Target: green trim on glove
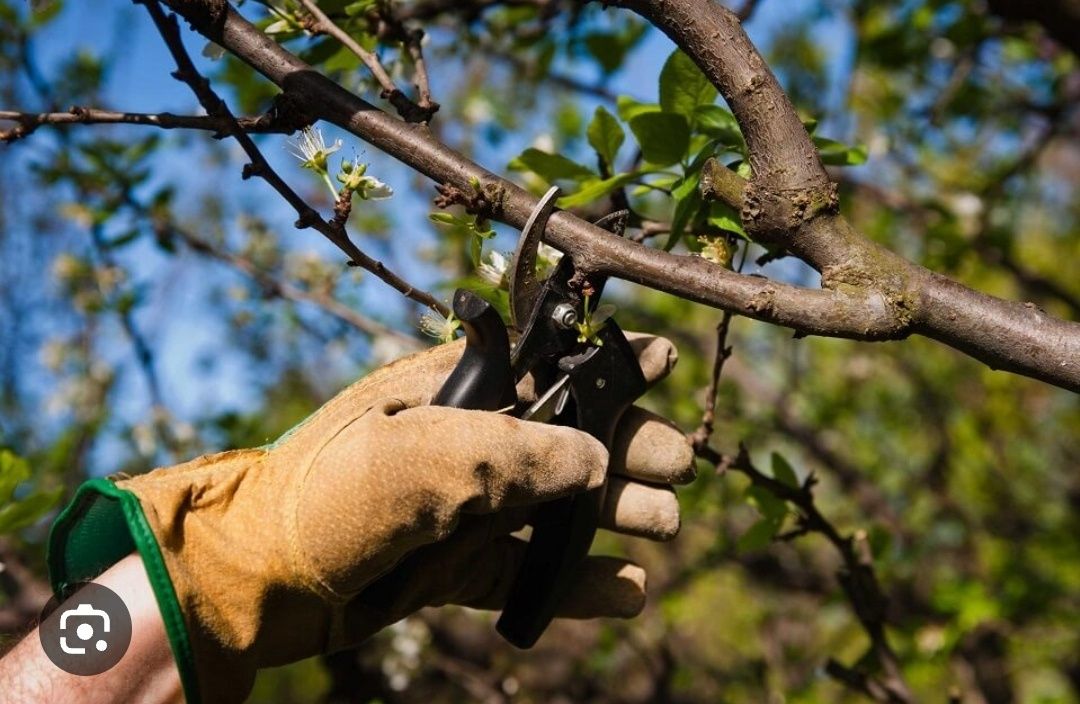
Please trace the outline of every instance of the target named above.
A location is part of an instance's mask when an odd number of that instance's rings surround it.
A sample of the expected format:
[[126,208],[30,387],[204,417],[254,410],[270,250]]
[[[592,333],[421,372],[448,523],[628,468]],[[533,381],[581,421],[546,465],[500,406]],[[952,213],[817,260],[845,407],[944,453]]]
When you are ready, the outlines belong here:
[[94,578],[137,548],[142,559],[159,607],[187,701],[194,704],[200,701],[192,652],[186,627],[176,594],[158,545],[136,496],[128,491],[120,489],[107,479],[93,479],[80,486],[71,502],[58,516],[50,532],[47,560],[51,585],[58,598],[63,598],[77,585]]

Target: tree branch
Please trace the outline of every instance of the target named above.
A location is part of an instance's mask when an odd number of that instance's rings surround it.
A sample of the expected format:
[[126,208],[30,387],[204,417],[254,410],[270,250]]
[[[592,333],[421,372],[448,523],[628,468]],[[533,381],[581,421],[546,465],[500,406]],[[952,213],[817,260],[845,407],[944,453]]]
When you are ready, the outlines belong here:
[[312,292],[281,279],[257,265],[250,259],[217,246],[172,222],[156,219],[152,222],[155,230],[176,236],[196,252],[227,264],[252,279],[267,293],[287,300],[314,305],[340,321],[372,337],[390,337],[409,350],[421,349],[421,344],[417,338],[390,327],[374,319],[359,313],[330,295]]
[[812,474],[799,486],[793,486],[767,475],[754,465],[745,446],[741,445],[735,457],[725,457],[706,445],[696,449],[696,453],[722,470],[734,470],[746,475],[754,485],[762,487],[778,498],[791,504],[798,510],[796,535],[815,533],[822,535],[840,555],[843,565],[836,575],[855,614],[871,642],[871,653],[882,671],[881,679],[854,671],[835,663],[830,674],[846,684],[870,696],[876,701],[894,704],[914,701],[902,674],[898,659],[887,639],[885,625],[887,599],[878,582],[864,534],[858,533],[854,536],[844,536],[822,515],[815,503],[812,490],[817,481]]
[[252,139],[239,125],[226,104],[211,88],[208,80],[199,74],[183,45],[175,15],[166,16],[156,0],[133,0],[137,4],[145,5],[177,64],[178,69],[174,77],[189,85],[208,114],[225,121],[228,133],[238,141],[250,160],[244,171],[244,177],[259,176],[273,187],[298,213],[297,228],[313,227],[350,257],[350,264],[369,271],[407,297],[444,315],[449,315],[449,309],[429,293],[414,286],[359,249],[349,236],[342,221],[327,222],[309,205],[273,170]]
[[[786,98],[759,95],[765,87],[778,86],[731,13],[705,0],[636,0],[630,4],[652,10],[672,10],[684,3],[725,19],[715,39],[695,28],[685,30],[699,41],[691,49],[732,54],[729,44],[749,53],[758,72],[740,58],[742,83],[727,81],[740,90],[732,105],[753,152],[760,152],[742,212],[767,210],[763,200],[787,197],[779,220],[794,216],[799,224],[790,245],[804,259],[822,267],[822,290],[801,288],[731,272],[700,258],[675,255],[644,247],[614,236],[566,212],[557,212],[550,220],[544,240],[573,256],[583,270],[608,274],[752,318],[789,327],[803,333],[868,340],[900,339],[915,331],[939,339],[995,367],[1031,376],[1073,390],[1080,390],[1080,325],[1062,322],[1029,307],[979,294],[912,264],[860,237],[834,210],[833,190],[806,133]],[[181,0],[170,2],[200,33],[235,54],[314,112],[438,182],[466,190],[473,179],[500,196],[493,217],[516,227],[522,227],[538,199],[485,169],[438,141],[427,128],[395,119],[326,78],[267,37],[226,4],[211,12]],[[711,78],[723,68],[723,58],[713,53]],[[682,40],[670,18],[655,21]],[[772,215],[757,224],[776,221]],[[766,115],[748,114],[763,109]],[[702,65],[696,51],[690,53]]]
[[[416,104],[397,87],[377,56],[363,47],[345,31],[331,20],[318,6],[315,0],[298,0],[311,19],[309,29],[316,34],[325,34],[334,38],[360,59],[368,68],[382,89],[381,96],[390,102],[404,119],[410,122],[428,122],[438,106],[431,108],[430,93],[427,97],[428,108],[424,108]],[[426,88],[426,70],[424,70],[424,83]],[[422,69],[423,63],[421,58],[418,68]]]
[[[75,106],[65,112],[30,113],[15,111],[0,110],[0,121],[9,121],[17,123],[16,127],[0,132],[0,142],[12,142],[26,137],[43,125],[104,124],[130,124],[152,126],[164,129],[194,129],[212,131],[219,137],[228,133],[228,121],[212,116],[188,116],[169,113],[142,113],[122,112]],[[247,133],[290,133],[295,129],[279,122],[268,114],[257,117],[238,117],[235,122]]]

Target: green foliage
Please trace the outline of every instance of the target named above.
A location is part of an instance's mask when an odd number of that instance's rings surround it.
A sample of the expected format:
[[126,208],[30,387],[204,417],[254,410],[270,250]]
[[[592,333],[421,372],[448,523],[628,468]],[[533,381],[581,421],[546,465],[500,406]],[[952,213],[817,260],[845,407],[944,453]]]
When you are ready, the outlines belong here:
[[662,68],[659,79],[659,103],[663,111],[683,115],[688,121],[692,121],[698,108],[712,104],[718,96],[717,90],[687,55],[680,50],[676,50],[669,57]]
[[655,167],[665,167],[676,163],[683,158],[689,145],[690,135],[688,122],[683,115],[659,111],[642,113],[629,120],[629,126],[637,140],[646,162]]
[[18,486],[31,478],[30,466],[26,460],[7,449],[0,449],[0,536],[11,534],[31,525],[39,520],[56,505],[63,491],[61,488],[23,492],[21,496],[17,495]]
[[615,117],[602,106],[598,106],[587,130],[587,135],[589,144],[608,167],[612,167],[615,163],[618,152],[625,139],[625,132]]

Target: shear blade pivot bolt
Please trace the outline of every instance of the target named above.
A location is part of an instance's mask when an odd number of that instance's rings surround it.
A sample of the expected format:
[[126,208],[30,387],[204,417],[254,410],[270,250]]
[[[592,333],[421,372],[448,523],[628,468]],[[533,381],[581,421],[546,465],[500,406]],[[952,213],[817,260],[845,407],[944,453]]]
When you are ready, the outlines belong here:
[[560,303],[555,308],[552,314],[553,321],[561,328],[568,329],[577,323],[577,314],[574,308],[570,304],[564,303]]

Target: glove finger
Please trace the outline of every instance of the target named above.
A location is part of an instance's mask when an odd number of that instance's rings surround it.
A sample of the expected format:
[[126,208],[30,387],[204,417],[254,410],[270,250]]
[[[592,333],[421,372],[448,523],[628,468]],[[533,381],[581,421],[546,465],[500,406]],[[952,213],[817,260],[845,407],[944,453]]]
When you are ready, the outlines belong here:
[[[576,583],[556,612],[558,617],[581,619],[601,617],[633,618],[644,608],[646,579],[645,572],[640,566],[619,558],[589,555],[583,563]],[[528,542],[511,536],[504,536],[473,549],[466,560],[455,559],[453,566],[442,564],[456,572],[458,588],[446,594],[443,603],[497,611],[504,606],[528,548]]]
[[625,333],[641,367],[647,386],[651,387],[667,376],[678,362],[678,352],[674,345],[669,339],[651,334],[630,331]]
[[[653,386],[668,375],[677,362],[678,354],[674,344],[666,338],[644,333],[625,332],[627,339],[638,360],[648,387]],[[535,380],[531,374],[526,374],[517,386],[517,390],[520,407],[526,406],[538,398],[535,386]]]
[[624,534],[659,541],[669,541],[678,534],[680,527],[680,513],[676,495],[671,486],[648,484],[624,479],[620,477],[612,477],[609,482],[600,521],[602,527]]
[[[359,641],[426,606],[458,605],[489,610],[501,609],[505,604],[527,551],[528,542],[509,536],[491,537],[491,517],[465,517],[462,527],[445,540],[421,547],[349,602],[343,612],[342,635],[332,645],[340,648]],[[589,556],[583,564],[576,584],[557,612],[557,616],[580,619],[603,617],[630,618],[640,613],[645,604],[646,574],[640,566],[618,558]]]
[[692,448],[683,433],[669,420],[634,405],[625,412],[617,427],[611,453],[611,472],[647,482],[681,484],[690,483],[696,475]]
[[[599,440],[573,428],[530,422],[487,412],[428,406],[403,409],[401,405],[390,399],[371,409],[364,431],[364,441],[356,443],[370,460],[389,465],[382,470],[373,466],[370,473],[403,475],[414,483],[413,490],[427,502],[442,502],[441,511],[488,513],[510,507],[543,502],[602,485],[609,454]],[[406,515],[406,497],[396,513]]]

